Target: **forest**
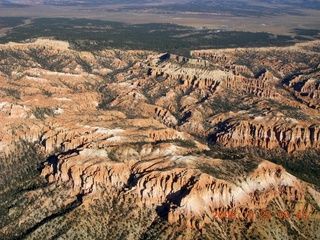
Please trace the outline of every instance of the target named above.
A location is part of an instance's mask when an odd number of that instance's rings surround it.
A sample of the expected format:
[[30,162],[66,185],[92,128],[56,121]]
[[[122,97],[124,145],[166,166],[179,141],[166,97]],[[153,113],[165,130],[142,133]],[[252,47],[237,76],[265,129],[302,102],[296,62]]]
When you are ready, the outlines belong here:
[[[291,36],[277,35],[264,32],[255,32],[233,31],[222,29],[196,28],[167,23],[127,24],[126,23],[86,19],[50,18],[39,18],[33,20],[31,24],[15,27],[0,39],[0,43],[15,42],[25,42],[40,37],[46,37],[61,40],[69,41],[73,48],[79,50],[94,51],[104,49],[122,49],[149,50],[161,52],[169,52],[186,56],[189,56],[190,50],[199,49],[222,48],[276,46],[282,46],[291,45],[297,41]],[[19,18],[0,18],[0,23],[4,26],[11,26],[19,22]]]

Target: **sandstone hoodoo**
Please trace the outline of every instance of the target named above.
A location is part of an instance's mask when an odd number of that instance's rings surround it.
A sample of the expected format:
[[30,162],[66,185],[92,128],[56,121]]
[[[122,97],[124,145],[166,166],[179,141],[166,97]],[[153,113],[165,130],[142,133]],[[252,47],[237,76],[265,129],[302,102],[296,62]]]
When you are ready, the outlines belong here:
[[87,52],[72,50],[68,42],[41,39],[28,43],[0,45],[0,116],[1,126],[0,211],[0,239],[156,239],[215,239],[272,238],[279,235],[281,239],[318,239],[320,235],[319,155],[320,151],[320,87],[319,82],[320,40],[288,47],[205,50],[192,50],[190,58],[167,53],[144,51],[107,50]]

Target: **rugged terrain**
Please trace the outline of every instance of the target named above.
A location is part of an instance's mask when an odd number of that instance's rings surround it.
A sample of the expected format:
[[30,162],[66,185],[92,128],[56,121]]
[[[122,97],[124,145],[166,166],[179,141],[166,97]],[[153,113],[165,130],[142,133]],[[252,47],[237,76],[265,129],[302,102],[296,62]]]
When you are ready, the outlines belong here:
[[198,50],[191,52],[192,58],[165,53],[146,51],[105,50],[88,52],[72,50],[67,42],[40,39],[30,43],[11,43],[0,46],[0,90],[1,138],[0,147],[2,153],[0,175],[0,239],[246,239],[320,239],[320,194],[319,190],[320,142],[320,40],[281,48],[244,48],[216,50]]

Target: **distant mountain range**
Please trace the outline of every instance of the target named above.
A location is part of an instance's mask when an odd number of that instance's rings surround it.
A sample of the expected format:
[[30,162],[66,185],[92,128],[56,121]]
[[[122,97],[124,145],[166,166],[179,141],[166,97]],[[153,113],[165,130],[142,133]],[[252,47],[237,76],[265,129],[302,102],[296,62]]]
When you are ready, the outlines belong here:
[[[202,8],[209,12],[212,6],[215,10],[218,5],[218,8],[231,8],[235,5],[239,5],[243,8],[248,8],[246,7],[252,8],[252,6],[259,5],[260,3],[272,5],[279,5],[292,7],[299,8],[303,8],[319,10],[320,8],[320,2],[313,0],[259,0],[252,1],[246,0],[211,0],[185,1],[175,1],[165,0],[160,2],[164,3],[167,2],[168,7],[170,8],[174,7],[176,10],[178,5],[178,9],[183,11],[186,9],[193,11],[197,11]],[[14,6],[43,4],[47,5],[68,6],[94,6],[108,4],[139,4],[159,2],[161,0],[0,0],[0,5],[5,6]]]
[[58,5],[65,5],[63,6],[70,5],[91,5],[112,4],[124,4],[143,3],[154,2],[158,2],[158,0],[89,0],[75,0],[77,1],[69,0],[9,0],[11,1],[5,0],[0,0],[0,4],[37,4]]

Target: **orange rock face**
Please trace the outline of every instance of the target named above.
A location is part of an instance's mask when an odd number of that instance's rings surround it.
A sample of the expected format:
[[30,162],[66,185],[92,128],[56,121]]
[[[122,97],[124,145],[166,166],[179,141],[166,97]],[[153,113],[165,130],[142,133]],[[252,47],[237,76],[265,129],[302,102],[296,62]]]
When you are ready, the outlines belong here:
[[[318,66],[320,53],[316,51],[319,41],[283,48],[200,50],[191,52],[192,58],[144,51],[131,51],[109,50],[89,53],[71,50],[68,43],[41,39],[33,43],[1,45],[0,82],[1,149],[3,156],[0,183],[0,194],[9,194],[13,181],[22,189],[11,206],[8,199],[3,201],[4,217],[0,229],[0,238],[40,238],[46,230],[48,239],[58,237],[55,225],[67,230],[60,236],[76,239],[94,238],[89,229],[94,229],[96,239],[111,239],[117,236],[111,231],[116,227],[123,235],[123,239],[152,239],[151,234],[160,234],[163,238],[208,239],[218,236],[222,239],[251,238],[264,235],[268,240],[276,235],[284,238],[319,239],[320,196],[318,183],[302,181],[299,177],[307,179],[306,173],[292,170],[263,159],[257,152],[262,151],[268,160],[275,150],[292,160],[305,151],[315,156],[320,148],[319,75]],[[306,159],[298,164],[309,166],[311,175],[315,173],[309,164],[319,165],[319,159]],[[21,177],[28,179],[23,183],[14,177],[15,168],[22,172]],[[42,172],[32,175],[28,165]],[[284,229],[292,229],[286,233],[275,233]],[[119,226],[123,226],[131,231],[119,230]]]

